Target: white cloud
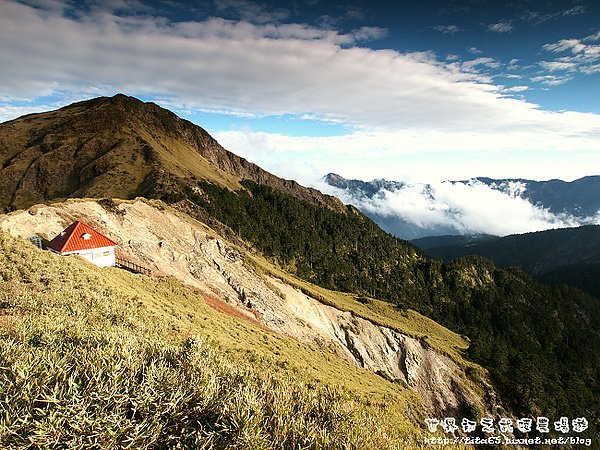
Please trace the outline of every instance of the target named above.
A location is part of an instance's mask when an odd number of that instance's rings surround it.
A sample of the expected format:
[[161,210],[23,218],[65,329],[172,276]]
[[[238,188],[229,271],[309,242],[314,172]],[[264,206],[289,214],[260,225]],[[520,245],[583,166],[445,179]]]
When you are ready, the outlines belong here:
[[564,39],[554,43],[545,44],[542,48],[545,50],[550,51],[555,53],[567,51],[571,51],[573,53],[578,53],[582,52],[586,49],[586,45],[582,43],[579,39]]
[[483,66],[488,68],[495,69],[499,68],[501,66],[499,62],[492,58],[488,57],[480,57],[473,60],[466,61],[462,63],[462,67],[467,70],[471,70],[479,66]]
[[[0,96],[7,97],[17,94],[32,96],[48,95],[61,90],[82,89],[99,84],[113,86],[115,90],[168,96],[185,107],[229,110],[236,113],[275,114],[314,114],[321,119],[342,121],[358,127],[484,132],[501,128],[517,130],[524,124],[546,127],[548,118],[553,128],[559,123],[553,116],[539,111],[535,105],[519,100],[503,98],[499,86],[481,82],[481,78],[454,65],[440,62],[430,53],[399,53],[395,51],[341,46],[356,43],[356,36],[299,24],[273,25],[257,25],[214,18],[201,22],[171,23],[162,19],[131,17],[124,19],[105,13],[78,20],[57,15],[43,16],[37,11],[20,4],[4,1],[0,6],[0,37],[3,43],[0,49],[0,76],[5,81],[0,87]],[[479,58],[466,64],[468,69],[478,64],[495,65],[491,59]]]
[[[357,46],[359,39],[378,37],[383,30],[370,28],[347,33],[300,24],[262,24],[213,18],[198,22],[174,23],[158,16],[117,16],[105,10],[65,16],[57,9],[41,11],[20,3],[1,1],[0,9],[0,99],[33,98],[70,92],[75,96],[98,89],[148,95],[183,109],[224,112],[245,116],[290,114],[347,124],[352,131],[344,136],[313,138],[267,135],[269,147],[304,156],[308,153],[316,158],[345,158],[360,167],[366,154],[389,162],[396,156],[424,152],[479,154],[483,151],[519,152],[526,149],[583,151],[598,148],[600,133],[600,115],[569,112],[554,113],[540,110],[537,105],[506,96],[502,86],[495,85],[474,69],[482,67],[496,67],[498,63],[490,58],[477,58],[466,63],[440,61],[431,52],[403,53],[392,50],[375,50]],[[551,85],[565,80],[552,77],[536,80]]]
[[586,42],[593,42],[600,41],[600,31],[598,31],[598,32],[583,39]]
[[358,41],[367,41],[381,39],[387,35],[387,29],[378,27],[369,27],[365,26],[355,30],[350,34]]
[[442,33],[443,34],[448,34],[453,35],[458,32],[463,31],[462,29],[455,25],[444,25],[440,26],[436,26],[432,27],[433,29]]
[[[539,180],[554,178],[572,180],[589,174],[590,163],[582,162],[598,153],[597,140],[584,134],[578,137],[566,135],[561,138],[549,139],[542,133],[522,133],[515,135],[500,131],[481,137],[469,132],[461,133],[436,132],[432,130],[420,132],[378,132],[356,131],[345,135],[320,137],[304,136],[287,136],[282,134],[259,132],[248,130],[212,131],[211,133],[224,147],[274,173],[285,178],[293,178],[307,185],[314,185],[318,178],[332,171],[351,178],[370,179],[383,177],[418,182],[442,181],[451,177],[455,179],[466,179],[478,176],[497,178],[519,177]],[[568,119],[572,126],[576,126],[578,119],[574,116]],[[571,142],[572,146],[566,151],[565,142]],[[303,178],[295,178],[300,170]]]
[[547,86],[556,86],[561,85],[573,79],[572,77],[564,76],[546,75],[543,75],[530,78],[531,82],[540,83]]
[[571,39],[562,39],[557,42],[544,45],[541,49],[553,53],[569,53],[570,55],[560,57],[551,62],[545,61],[538,63],[543,67],[551,71],[565,70],[573,72],[578,71],[582,73],[589,74],[597,73],[600,60],[600,44],[589,44],[600,40],[600,32],[597,33],[580,39],[573,38]]
[[565,10],[560,13],[563,16],[572,16],[579,15],[585,13],[586,9],[583,5],[579,5],[572,8]]
[[600,64],[592,64],[594,65],[589,65],[580,69],[581,71],[582,72],[589,75],[593,74],[600,73]]
[[506,88],[502,91],[510,93],[517,92],[523,92],[528,90],[531,88],[528,86],[521,85],[518,85],[507,88]]
[[[345,5],[342,9],[344,14],[335,16],[327,15],[322,15],[317,19],[320,25],[322,25],[328,28],[333,28],[339,26],[341,23],[349,21],[364,21],[365,17],[364,11],[360,8],[348,5]],[[312,0],[313,4],[319,3],[320,0]],[[313,6],[310,3],[309,6]]]
[[500,33],[506,33],[510,32],[514,30],[514,27],[510,21],[502,20],[502,21],[492,24],[488,25],[488,31]]
[[563,10],[553,13],[541,13],[533,11],[529,11],[521,16],[521,20],[532,22],[537,25],[544,23],[549,21],[558,19],[562,17],[574,16],[579,15],[585,13],[586,9],[583,5],[579,5],[565,10]]
[[539,63],[541,67],[551,72],[558,71],[577,71],[577,64],[571,62],[555,61],[543,61]]
[[451,228],[463,233],[486,233],[500,236],[579,225],[578,219],[565,215],[556,215],[545,209],[536,207],[516,194],[523,186],[512,186],[513,190],[512,194],[493,189],[482,183],[472,179],[468,184],[461,183],[441,182],[430,185],[418,184],[407,184],[402,188],[394,191],[383,190],[371,198],[350,196],[347,191],[325,186],[326,191],[335,195],[367,212],[385,217],[397,217],[423,228],[431,229],[440,228],[446,229]]
[[23,115],[28,114],[47,111],[55,108],[49,105],[23,106],[18,106],[4,105],[0,104],[0,123]]

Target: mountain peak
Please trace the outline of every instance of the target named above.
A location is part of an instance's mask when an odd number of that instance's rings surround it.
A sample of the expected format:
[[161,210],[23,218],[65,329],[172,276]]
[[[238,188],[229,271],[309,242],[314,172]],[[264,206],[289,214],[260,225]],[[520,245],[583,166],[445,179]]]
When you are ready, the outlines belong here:
[[336,187],[346,187],[347,183],[348,180],[343,177],[340,175],[333,173],[329,173],[323,177],[324,181],[330,185]]
[[107,102],[115,104],[127,104],[125,103],[132,104],[142,105],[146,102],[144,102],[135,97],[131,96],[122,93],[118,93],[112,96],[107,96],[99,97],[89,100],[91,102]]
[[90,99],[79,101],[65,106],[59,109],[62,110],[69,110],[82,107],[91,108],[105,106],[113,106],[133,108],[137,108],[149,104],[155,105],[152,103],[147,103],[140,100],[135,97],[120,93],[118,93],[112,96],[102,96]]
[[293,181],[279,178],[256,165],[226,150],[202,128],[155,104],[122,94],[109,97],[101,97],[76,103],[51,112],[29,115],[0,125],[0,210],[20,209],[49,200],[71,197],[102,197],[131,198],[142,196],[174,198],[181,195],[184,186],[190,186],[198,179],[233,190],[242,189],[240,181],[246,179],[278,189],[310,203],[330,209],[340,210],[345,209],[340,201],[313,189],[304,187]]

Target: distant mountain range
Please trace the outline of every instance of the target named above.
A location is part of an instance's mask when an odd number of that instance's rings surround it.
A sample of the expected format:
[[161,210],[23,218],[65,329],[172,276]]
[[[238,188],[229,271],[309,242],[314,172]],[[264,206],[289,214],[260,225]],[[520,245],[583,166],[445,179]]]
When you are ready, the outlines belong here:
[[[546,209],[555,214],[568,214],[583,220],[598,214],[600,210],[600,176],[588,176],[569,182],[556,179],[545,181],[538,181],[523,179],[495,179],[480,177],[475,179],[494,189],[511,196],[518,196],[529,201],[533,205]],[[468,183],[468,181],[461,181],[458,183]]]
[[485,235],[424,237],[411,242],[431,255],[447,261],[469,255],[478,255],[491,259],[497,265],[501,267],[515,266],[527,272],[542,282],[550,284],[567,284],[575,286],[600,298],[600,225],[576,227],[501,237]]
[[482,177],[459,181],[448,181],[436,184],[419,184],[379,179],[367,182],[359,180],[346,179],[339,175],[331,173],[324,177],[324,181],[332,188],[329,192],[339,196],[343,201],[353,204],[387,231],[403,239],[415,239],[427,236],[478,234],[503,235],[570,226],[576,226],[600,223],[600,176],[589,176],[570,182],[558,180],[538,181],[523,179],[494,179]]

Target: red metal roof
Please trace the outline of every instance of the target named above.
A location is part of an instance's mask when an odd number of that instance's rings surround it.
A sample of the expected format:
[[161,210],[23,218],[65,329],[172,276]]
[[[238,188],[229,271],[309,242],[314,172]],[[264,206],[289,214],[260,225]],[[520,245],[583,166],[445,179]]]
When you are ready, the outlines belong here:
[[52,249],[60,253],[64,253],[92,249],[105,247],[116,246],[116,243],[98,232],[89,226],[79,221],[73,223],[48,243],[47,247]]

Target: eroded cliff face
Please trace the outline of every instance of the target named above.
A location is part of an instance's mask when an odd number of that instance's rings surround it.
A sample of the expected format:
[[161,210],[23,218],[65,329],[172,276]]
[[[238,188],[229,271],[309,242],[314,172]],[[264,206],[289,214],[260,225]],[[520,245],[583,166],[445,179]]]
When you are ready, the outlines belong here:
[[418,340],[345,311],[326,305],[279,280],[270,277],[269,281],[284,294],[286,301],[286,308],[291,311],[297,325],[293,328],[294,335],[304,341],[325,344],[333,347],[338,355],[358,365],[381,375],[392,381],[399,382],[417,391],[426,410],[433,414],[448,414],[457,412],[466,405],[475,406],[482,411],[488,409],[478,394],[465,384],[462,371],[454,361],[425,345]]
[[440,416],[456,414],[466,407],[474,408],[482,412],[491,410],[494,405],[486,404],[482,397],[494,398],[495,394],[489,385],[476,387],[468,381],[464,369],[451,359],[418,340],[345,311],[326,305],[275,277],[263,274],[246,262],[242,254],[212,231],[201,224],[156,202],[137,200],[104,207],[94,201],[75,201],[49,206],[41,205],[0,217],[0,227],[14,235],[26,238],[36,234],[50,239],[75,220],[82,220],[120,244],[117,253],[128,259],[152,269],[155,274],[173,276],[199,291],[203,296],[237,309],[237,313],[274,331],[288,335],[304,343],[328,349],[350,362],[379,374],[393,382],[398,382],[415,390],[428,414]]

